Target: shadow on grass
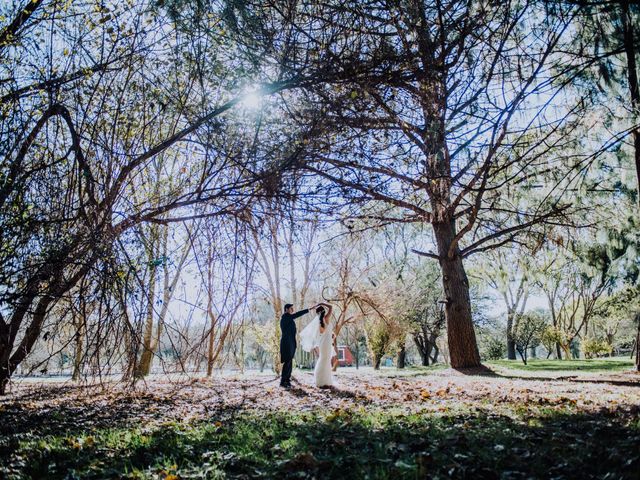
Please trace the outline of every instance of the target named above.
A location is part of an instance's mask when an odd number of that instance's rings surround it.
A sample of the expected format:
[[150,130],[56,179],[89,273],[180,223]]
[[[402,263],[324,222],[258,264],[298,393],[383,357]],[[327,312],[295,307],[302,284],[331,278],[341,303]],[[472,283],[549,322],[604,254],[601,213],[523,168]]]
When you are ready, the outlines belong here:
[[632,369],[634,365],[632,360],[625,358],[616,357],[608,359],[590,359],[568,360],[553,360],[531,359],[526,366],[519,360],[499,360],[488,362],[492,365],[495,365],[509,369],[525,371],[566,371],[589,372],[619,372]]
[[[198,383],[187,382],[179,384],[175,384],[172,389],[159,396],[154,394],[153,390],[133,392],[110,391],[96,401],[87,387],[79,386],[49,387],[45,389],[34,389],[20,395],[15,395],[0,404],[0,458],[5,451],[5,444],[1,440],[7,436],[44,437],[60,435],[69,436],[79,435],[93,429],[116,429],[133,427],[146,420],[171,419],[176,417],[174,411],[176,406],[172,395],[189,386],[198,388]],[[243,410],[248,397],[244,395],[236,403],[227,403],[223,392],[207,384],[201,386],[206,389],[209,399],[207,407],[211,407],[213,415],[231,415]],[[29,407],[30,402],[56,399],[59,396],[67,396],[68,401],[49,408],[45,407],[35,408]]]
[[612,415],[572,415],[555,413],[544,416],[533,416],[522,422],[505,416],[482,413],[441,416],[430,414],[392,414],[381,412],[342,412],[241,414],[223,423],[171,424],[147,431],[141,426],[125,429],[97,429],[87,436],[72,440],[60,437],[35,438],[23,441],[1,457],[5,476],[15,474],[20,478],[149,478],[173,474],[186,477],[211,478],[222,476],[229,478],[472,478],[476,479],[511,478],[638,478],[640,429],[626,418]]
[[496,378],[517,379],[531,381],[540,381],[544,382],[555,381],[565,381],[579,383],[585,383],[606,384],[618,386],[635,387],[640,388],[640,374],[636,380],[621,380],[609,378],[581,378],[576,375],[569,375],[554,377],[539,377],[527,375],[518,375],[518,370],[513,369],[513,374],[505,372],[498,372],[489,366],[483,365],[479,367],[469,368],[458,368],[454,370],[468,376],[484,376]]

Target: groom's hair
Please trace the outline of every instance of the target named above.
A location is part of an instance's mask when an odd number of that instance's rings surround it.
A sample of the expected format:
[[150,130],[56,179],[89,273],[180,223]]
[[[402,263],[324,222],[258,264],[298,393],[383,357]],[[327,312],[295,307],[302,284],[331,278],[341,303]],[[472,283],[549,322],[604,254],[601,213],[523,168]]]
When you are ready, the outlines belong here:
[[293,304],[285,304],[284,309],[285,313],[289,308],[293,307]]

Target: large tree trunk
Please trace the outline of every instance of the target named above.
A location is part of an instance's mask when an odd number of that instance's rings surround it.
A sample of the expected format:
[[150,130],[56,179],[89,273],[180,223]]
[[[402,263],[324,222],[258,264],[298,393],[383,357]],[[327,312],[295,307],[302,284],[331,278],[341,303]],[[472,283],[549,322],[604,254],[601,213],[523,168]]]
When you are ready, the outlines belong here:
[[423,329],[422,333],[418,332],[414,332],[413,339],[418,351],[421,358],[421,362],[422,366],[429,366],[429,355],[428,353],[429,345],[426,334]]
[[445,312],[450,361],[453,368],[473,368],[481,365],[478,347],[472,320],[468,278],[465,271],[459,250],[457,247],[452,258],[447,254],[455,236],[455,229],[452,221],[442,223],[434,223],[433,226],[439,253],[439,261],[442,271],[442,281],[446,299]]

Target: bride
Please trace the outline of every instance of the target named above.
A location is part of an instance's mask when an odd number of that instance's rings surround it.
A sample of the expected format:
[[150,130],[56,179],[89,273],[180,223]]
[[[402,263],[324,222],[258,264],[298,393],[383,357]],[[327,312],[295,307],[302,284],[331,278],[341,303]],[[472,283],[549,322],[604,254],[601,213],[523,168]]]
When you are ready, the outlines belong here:
[[332,311],[332,307],[325,303],[321,303],[316,309],[317,317],[304,328],[300,334],[301,340],[301,346],[305,351],[309,352],[313,351],[316,347],[319,349],[319,358],[316,363],[314,371],[315,384],[319,387],[333,386],[332,369],[331,361],[333,354],[333,334],[334,326],[331,315]]

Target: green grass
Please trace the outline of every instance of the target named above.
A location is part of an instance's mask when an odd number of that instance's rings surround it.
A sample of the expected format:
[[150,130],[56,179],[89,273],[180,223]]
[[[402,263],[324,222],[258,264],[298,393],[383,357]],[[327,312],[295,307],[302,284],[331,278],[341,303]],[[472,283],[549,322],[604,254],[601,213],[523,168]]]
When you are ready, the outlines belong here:
[[438,478],[605,478],[608,473],[615,473],[611,478],[634,478],[640,466],[637,446],[640,439],[640,424],[620,416],[576,414],[570,403],[558,409],[539,406],[513,408],[507,415],[478,410],[450,410],[443,414],[358,410],[319,411],[304,413],[244,413],[222,421],[203,421],[191,425],[171,423],[149,428],[140,425],[129,428],[99,429],[82,433],[39,436],[35,434],[2,441],[0,448],[0,477],[7,478],[101,478],[313,478]]
[[554,360],[532,359],[528,360],[528,364],[524,365],[520,359],[516,360],[505,360],[487,361],[486,364],[517,370],[536,371],[574,371],[597,372],[613,372],[629,370],[634,368],[634,361],[625,357],[614,357],[612,358],[584,359],[574,360]]

